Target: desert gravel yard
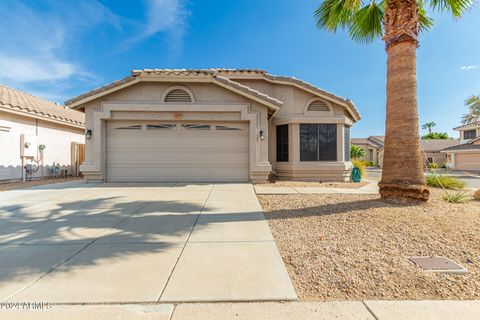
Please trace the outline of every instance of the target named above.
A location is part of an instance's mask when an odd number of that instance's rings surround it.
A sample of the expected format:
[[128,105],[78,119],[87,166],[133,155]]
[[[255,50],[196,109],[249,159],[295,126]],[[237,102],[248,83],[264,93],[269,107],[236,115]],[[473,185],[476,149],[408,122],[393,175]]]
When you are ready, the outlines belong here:
[[[263,195],[258,197],[298,295],[301,300],[427,299],[480,299],[480,202],[472,200],[461,204],[446,203],[441,199],[443,192],[433,189],[429,203],[406,206],[381,201],[378,196],[366,195],[310,195],[306,194],[284,195]],[[426,255],[446,256],[467,268],[469,273],[465,275],[426,273],[405,258],[409,256],[421,256]]]
[[261,187],[308,187],[331,188],[341,188],[356,189],[367,185],[369,182],[361,182],[357,183],[353,182],[322,182],[310,181],[312,182],[306,181],[275,181],[274,183],[256,184],[256,186]]
[[7,191],[12,190],[23,189],[38,186],[52,184],[67,182],[84,179],[80,177],[68,177],[66,178],[51,178],[35,180],[23,181],[8,182],[0,184],[0,191]]

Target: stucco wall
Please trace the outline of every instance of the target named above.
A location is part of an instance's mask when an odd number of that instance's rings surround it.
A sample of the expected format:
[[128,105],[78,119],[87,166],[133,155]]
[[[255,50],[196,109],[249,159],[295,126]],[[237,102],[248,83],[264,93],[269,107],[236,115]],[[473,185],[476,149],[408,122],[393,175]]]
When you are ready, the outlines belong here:
[[4,112],[0,112],[0,126],[10,128],[9,132],[0,130],[0,145],[2,149],[0,153],[0,180],[22,179],[22,164],[20,156],[20,138],[21,134],[37,136],[38,144],[45,144],[44,158],[42,171],[39,170],[34,177],[48,176],[51,175],[49,168],[53,163],[58,163],[70,173],[71,167],[71,142],[84,143],[84,133],[83,129],[74,128],[50,122],[12,114]]
[[[283,121],[291,126],[290,158],[292,162],[287,165],[281,164],[286,176],[299,178],[324,176],[331,180],[343,180],[348,179],[351,162],[344,162],[343,147],[344,124],[351,125],[353,121],[343,107],[332,102],[328,101],[331,110],[327,112],[306,112],[306,107],[309,101],[316,97],[313,93],[285,84],[274,84],[261,80],[248,80],[234,79],[237,81],[283,101],[283,104],[273,118],[268,121],[268,109],[265,105],[212,83],[190,82],[165,82],[161,81],[141,82],[89,102],[84,105],[86,116],[87,129],[93,129],[102,108],[102,104],[131,103],[131,108],[124,110],[123,116],[128,115],[135,119],[145,118],[146,114],[137,109],[150,103],[162,103],[162,97],[171,86],[185,86],[193,94],[195,102],[190,105],[199,110],[194,119],[205,119],[210,116],[219,117],[213,113],[206,114],[201,105],[211,107],[217,105],[222,107],[217,111],[226,112],[222,109],[232,104],[232,110],[239,104],[248,105],[249,113],[256,116],[255,134],[250,136],[250,145],[254,147],[255,152],[253,161],[255,165],[268,167],[275,166],[276,155],[275,126],[281,123],[276,121]],[[327,163],[323,162],[309,163],[299,161],[299,123],[328,123],[337,124],[337,161]],[[102,180],[105,162],[104,147],[94,148],[94,140],[101,141],[101,145],[105,146],[105,135],[96,137],[94,132],[94,139],[86,140],[86,164],[84,168],[84,173],[91,169],[91,180]],[[165,119],[165,112],[161,118],[162,108],[157,105],[155,110],[151,111],[150,116],[158,119]],[[183,112],[185,118],[193,117],[190,107],[185,107],[191,111]],[[264,140],[259,140],[259,131],[263,131]],[[101,124],[94,131],[105,131]]]
[[[174,86],[183,86],[192,92],[195,101],[190,104],[195,110],[183,110],[184,118],[198,119],[199,118],[205,119],[211,117],[220,120],[229,120],[220,114],[226,111],[221,109],[227,108],[227,115],[230,104],[232,109],[232,113],[238,113],[237,109],[239,104],[248,105],[249,112],[256,117],[256,124],[254,136],[250,138],[250,145],[255,147],[255,151],[254,159],[250,162],[263,163],[268,165],[268,145],[269,133],[267,112],[267,107],[255,101],[249,99],[239,94],[230,91],[215,84],[207,83],[152,82],[141,82],[105,96],[90,102],[85,105],[86,120],[86,127],[91,129],[94,123],[94,112],[101,110],[102,103],[112,103],[117,102],[126,103],[130,102],[139,104],[137,106],[133,105],[130,110],[132,117],[143,118],[145,114],[138,113],[135,116],[136,109],[143,104],[156,103],[162,103],[162,97],[168,89]],[[104,155],[96,153],[93,147],[94,139],[86,140],[86,163],[97,163],[101,166],[104,166]],[[219,105],[218,113],[210,112],[206,115],[205,108],[213,106]],[[152,117],[161,117],[162,108],[156,108],[159,110],[150,112]],[[258,139],[259,131],[263,131],[264,139],[262,140]],[[97,174],[96,179],[105,179]],[[105,146],[105,140],[101,143]],[[175,104],[170,104],[170,106],[175,106]],[[100,169],[104,172],[104,167]]]

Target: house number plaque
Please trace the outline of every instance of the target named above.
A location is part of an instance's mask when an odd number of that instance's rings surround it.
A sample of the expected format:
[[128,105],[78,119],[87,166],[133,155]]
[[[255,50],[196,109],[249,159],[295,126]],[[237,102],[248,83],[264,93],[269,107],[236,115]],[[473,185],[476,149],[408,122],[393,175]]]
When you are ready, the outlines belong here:
[[183,113],[173,113],[173,119],[176,120],[182,120],[183,118]]

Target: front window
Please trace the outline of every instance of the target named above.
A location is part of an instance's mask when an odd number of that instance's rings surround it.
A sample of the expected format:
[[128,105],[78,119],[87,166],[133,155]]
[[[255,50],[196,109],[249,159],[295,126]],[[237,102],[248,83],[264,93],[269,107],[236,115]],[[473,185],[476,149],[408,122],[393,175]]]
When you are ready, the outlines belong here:
[[277,158],[277,162],[287,162],[289,161],[288,144],[288,125],[281,125],[276,127],[276,146]]
[[300,161],[337,161],[337,124],[300,124]]
[[472,129],[474,130],[468,130],[464,131],[464,139],[472,139],[476,138],[476,129]]
[[344,155],[345,161],[349,161],[351,160],[350,157],[350,126],[345,126],[344,129]]

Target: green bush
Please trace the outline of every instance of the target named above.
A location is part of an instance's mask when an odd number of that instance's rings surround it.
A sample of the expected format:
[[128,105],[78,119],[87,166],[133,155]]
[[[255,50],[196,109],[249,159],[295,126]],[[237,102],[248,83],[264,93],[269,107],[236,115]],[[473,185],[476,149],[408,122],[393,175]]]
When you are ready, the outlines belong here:
[[442,197],[446,202],[453,203],[460,203],[465,201],[466,199],[466,194],[463,192],[456,192],[451,194],[447,193]]
[[352,165],[360,170],[362,178],[366,176],[366,168],[367,164],[365,160],[352,159]]
[[436,132],[432,132],[430,133],[423,136],[422,135],[422,139],[433,140],[444,140],[449,139],[449,137],[447,133]]
[[439,188],[452,189],[456,190],[457,189],[462,189],[465,187],[465,183],[453,177],[444,175],[434,174],[428,174],[426,177],[426,184],[431,187]]
[[375,165],[376,164],[372,161],[369,161],[367,164],[368,167],[374,167]]

